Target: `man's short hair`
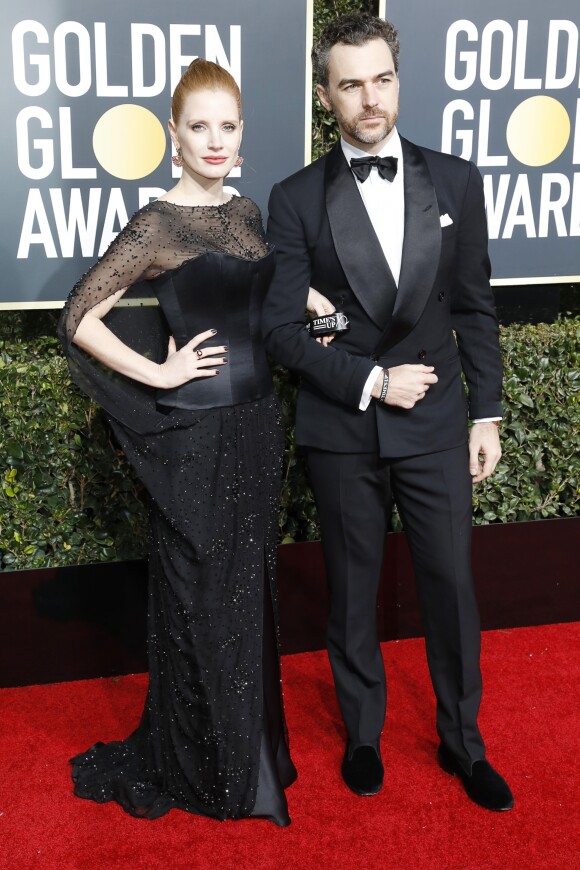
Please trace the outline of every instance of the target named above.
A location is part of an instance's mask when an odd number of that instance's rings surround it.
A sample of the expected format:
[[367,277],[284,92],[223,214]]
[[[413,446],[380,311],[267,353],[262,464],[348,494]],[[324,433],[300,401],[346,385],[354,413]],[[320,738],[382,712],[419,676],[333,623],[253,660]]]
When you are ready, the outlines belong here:
[[344,14],[331,21],[324,27],[317,42],[312,49],[312,60],[317,82],[327,89],[328,85],[328,75],[329,55],[332,48],[338,44],[357,46],[361,46],[374,39],[383,39],[391,51],[396,72],[398,72],[400,46],[397,32],[391,23],[369,13]]

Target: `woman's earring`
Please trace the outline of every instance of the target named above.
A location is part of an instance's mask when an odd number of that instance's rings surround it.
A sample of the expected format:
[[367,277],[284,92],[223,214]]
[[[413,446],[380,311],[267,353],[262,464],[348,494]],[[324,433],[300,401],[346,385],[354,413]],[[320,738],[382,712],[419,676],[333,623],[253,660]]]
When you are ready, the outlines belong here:
[[235,167],[239,167],[243,164],[244,160],[244,159],[242,156],[238,155],[234,164]]
[[182,167],[183,163],[182,153],[180,148],[176,148],[176,154],[172,156],[172,162],[177,168]]

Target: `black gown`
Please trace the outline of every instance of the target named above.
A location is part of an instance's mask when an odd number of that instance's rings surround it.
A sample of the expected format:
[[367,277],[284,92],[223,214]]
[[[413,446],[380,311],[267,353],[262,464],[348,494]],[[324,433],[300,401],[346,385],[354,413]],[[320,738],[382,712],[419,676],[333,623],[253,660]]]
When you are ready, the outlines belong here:
[[[258,207],[248,199],[236,197],[220,207],[188,207],[157,201],[138,211],[98,263],[74,286],[58,326],[74,380],[103,407],[117,438],[150,495],[151,530],[148,629],[149,689],[140,725],[126,740],[97,745],[72,759],[76,795],[100,802],[115,800],[132,815],[154,819],[174,807],[220,819],[259,816],[285,826],[290,822],[284,790],[297,776],[288,752],[280,684],[275,571],[278,503],[283,443],[282,423],[260,334],[261,304],[273,270],[273,253],[266,245]],[[212,327],[218,331],[211,343],[228,345],[228,362],[214,378],[197,379],[173,390],[155,390],[105,369],[71,342],[85,311],[127,285],[122,305],[115,306],[104,321],[129,346],[160,362],[166,358],[168,336],[173,334],[178,348],[195,335]]]

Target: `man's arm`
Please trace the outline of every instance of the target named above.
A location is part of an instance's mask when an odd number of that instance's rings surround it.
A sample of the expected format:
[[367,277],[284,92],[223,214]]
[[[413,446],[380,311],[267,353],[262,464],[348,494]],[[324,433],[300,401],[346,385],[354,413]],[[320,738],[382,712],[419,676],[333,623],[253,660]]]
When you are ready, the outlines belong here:
[[[473,482],[479,482],[492,474],[501,456],[498,426],[488,420],[501,417],[502,367],[497,320],[493,295],[489,282],[491,269],[488,253],[488,240],[482,179],[475,165],[471,164],[464,200],[459,222],[454,281],[452,293],[452,324],[456,333],[459,351],[468,387],[470,415],[474,422],[471,429],[469,443],[469,466]],[[481,418],[489,418],[480,422]]]
[[314,340],[304,328],[304,317],[311,278],[311,263],[303,224],[285,192],[279,184],[272,189],[269,204],[268,239],[276,246],[276,270],[263,308],[263,331],[267,350],[275,360],[288,368],[298,372],[325,395],[354,409],[358,409],[365,382],[376,364],[370,359],[350,354],[333,344],[326,347]]
[[491,270],[488,252],[488,239],[482,179],[476,166],[471,164],[462,207],[458,222],[456,254],[451,299],[451,315],[469,394],[470,418],[474,419],[502,417],[502,368],[497,319],[493,294],[489,282]]

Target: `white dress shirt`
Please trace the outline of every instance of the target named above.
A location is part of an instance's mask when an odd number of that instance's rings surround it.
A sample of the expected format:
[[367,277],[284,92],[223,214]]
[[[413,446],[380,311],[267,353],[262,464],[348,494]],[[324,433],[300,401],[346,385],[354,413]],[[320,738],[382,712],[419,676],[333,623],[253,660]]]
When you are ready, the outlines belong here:
[[[362,183],[355,176],[355,181],[369,217],[397,286],[400,274],[404,233],[404,193],[403,180],[404,174],[401,143],[397,130],[395,128],[390,138],[380,151],[378,157],[392,156],[398,158],[397,173],[392,182],[381,178],[376,167],[372,167],[368,178]],[[375,366],[365,383],[359,406],[359,410],[366,410],[370,404],[372,388],[383,368]],[[349,165],[352,158],[366,157],[369,153],[355,147],[341,139],[341,146],[345,157]]]
[[[399,280],[401,266],[404,232],[404,187],[403,183],[404,173],[401,143],[396,128],[377,156],[394,156],[398,161],[396,177],[391,182],[380,177],[377,167],[372,167],[368,178],[362,183],[355,177],[356,184],[373,227],[397,285]],[[341,146],[348,164],[352,158],[368,157],[368,153],[353,146],[341,139]]]
[[[401,141],[396,128],[377,156],[392,156],[397,158],[397,172],[392,182],[380,177],[377,167],[372,167],[368,177],[363,183],[354,176],[357,187],[394,279],[397,286],[399,281],[403,248],[405,208],[404,197],[404,168]],[[370,403],[372,390],[377,378],[382,371],[381,367],[375,366],[365,383],[359,406],[359,410],[366,410]],[[357,148],[341,138],[341,146],[345,157],[349,165],[352,158],[366,157],[369,153]],[[489,422],[502,419],[498,417],[474,420],[474,422]]]

